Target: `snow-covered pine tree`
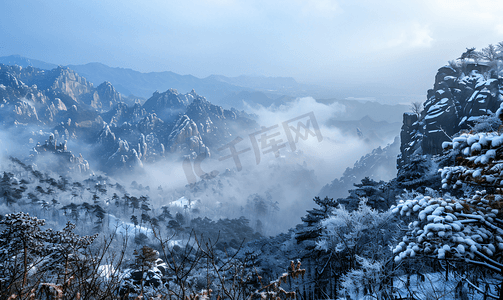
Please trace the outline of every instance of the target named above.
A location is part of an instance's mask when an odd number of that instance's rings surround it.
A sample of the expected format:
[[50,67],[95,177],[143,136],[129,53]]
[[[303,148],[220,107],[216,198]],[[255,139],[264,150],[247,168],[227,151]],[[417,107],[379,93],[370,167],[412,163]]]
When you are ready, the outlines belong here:
[[383,181],[378,182],[373,180],[368,177],[366,177],[361,180],[361,183],[354,183],[355,189],[349,190],[350,195],[345,198],[341,198],[337,199],[337,202],[345,207],[349,211],[353,211],[358,209],[360,201],[363,197],[367,199],[367,205],[375,209],[382,211],[389,209],[391,205],[395,204],[394,197],[389,195],[388,190],[389,189]]
[[321,230],[321,226],[319,222],[324,219],[328,217],[332,210],[336,208],[338,205],[337,201],[326,197],[322,200],[320,197],[316,197],[312,200],[320,207],[311,209],[313,210],[308,210],[306,215],[300,219],[305,223],[297,226],[296,235],[295,237],[298,243],[306,241],[306,248],[311,249],[315,248],[315,240],[320,236]]
[[49,282],[55,286],[62,287],[70,277],[79,274],[87,277],[81,265],[74,264],[82,259],[82,250],[87,248],[97,236],[88,236],[80,237],[73,233],[75,225],[69,223],[62,231],[54,231],[50,229],[43,229],[45,221],[21,212],[6,215],[0,222],[0,270],[0,298],[6,299],[15,295],[16,299],[24,299],[30,295],[35,295],[39,292],[40,283]]
[[[393,209],[394,213],[411,218],[408,233],[393,251],[397,262],[407,258],[423,255],[434,257],[439,260],[448,260],[463,261],[473,265],[483,267],[496,274],[503,274],[503,191],[500,187],[503,181],[503,136],[500,132],[483,132],[474,134],[465,133],[442,145],[445,150],[451,149],[458,150],[461,155],[457,157],[455,166],[447,166],[440,170],[443,188],[463,189],[468,196],[458,198],[447,195],[443,197],[435,197],[420,195],[416,198],[402,201]],[[500,119],[503,115],[503,104],[496,114]],[[499,299],[503,299],[503,282],[499,291]]]
[[[316,242],[316,250],[320,251],[324,253],[325,261],[323,269],[318,271],[320,273],[329,268],[331,269],[331,276],[338,284],[341,277],[352,270],[358,270],[361,266],[360,261],[372,260],[381,265],[382,273],[385,277],[388,270],[383,269],[385,262],[382,258],[390,254],[389,245],[391,245],[396,232],[396,223],[390,211],[379,211],[368,206],[365,199],[361,199],[357,210],[349,211],[343,206],[332,210],[325,219],[321,220],[319,224],[321,231]],[[365,293],[362,291],[367,287],[359,287],[364,295],[373,291],[367,288]]]
[[400,167],[397,176],[396,181],[399,189],[414,190],[424,193],[426,187],[436,189],[439,185],[438,180],[437,167],[431,156],[427,155],[415,155],[409,158],[409,162]]
[[161,279],[165,274],[160,270],[166,270],[167,268],[166,264],[159,258],[159,252],[147,246],[143,246],[140,250],[135,250],[133,254],[135,258],[134,263],[130,272],[128,272],[123,281],[120,288],[120,294],[123,299],[136,299],[136,297],[140,295],[143,297],[154,296],[154,293],[157,288],[162,288],[163,283]]

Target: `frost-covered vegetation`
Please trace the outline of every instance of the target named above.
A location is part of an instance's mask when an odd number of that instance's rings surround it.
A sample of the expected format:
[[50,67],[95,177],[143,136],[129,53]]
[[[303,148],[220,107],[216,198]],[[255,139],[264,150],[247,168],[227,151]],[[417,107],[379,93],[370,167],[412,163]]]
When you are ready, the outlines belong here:
[[[423,111],[417,103],[413,114],[405,114],[397,177],[386,182],[374,180],[370,174],[351,187],[344,198],[334,199],[324,196],[322,191],[295,227],[274,236],[273,219],[289,218],[288,213],[279,209],[276,195],[272,189],[240,196],[232,170],[215,176],[207,174],[181,191],[141,185],[135,181],[118,183],[112,176],[88,174],[89,166],[85,160],[68,153],[65,143],[57,146],[54,140],[34,148],[38,154],[54,147],[66,161],[55,170],[50,168],[51,162],[37,165],[32,161],[11,157],[2,166],[0,177],[0,299],[371,299],[503,299],[503,134],[501,130],[503,115],[499,68],[503,47],[490,47],[479,52],[469,49],[457,60],[442,68],[434,91],[430,92]],[[368,167],[378,174],[378,161],[389,163],[389,147],[371,152],[324,190],[334,192]],[[303,180],[296,182],[307,186],[315,180],[313,174],[298,165],[285,169],[273,164],[270,169],[278,177],[283,170],[295,171]],[[456,131],[443,127],[432,129],[439,116],[454,117]],[[233,200],[241,196],[240,214],[226,217]],[[208,193],[229,201],[209,204],[202,200]],[[224,195],[224,186],[235,188],[235,196]],[[103,139],[110,129],[105,126]]]

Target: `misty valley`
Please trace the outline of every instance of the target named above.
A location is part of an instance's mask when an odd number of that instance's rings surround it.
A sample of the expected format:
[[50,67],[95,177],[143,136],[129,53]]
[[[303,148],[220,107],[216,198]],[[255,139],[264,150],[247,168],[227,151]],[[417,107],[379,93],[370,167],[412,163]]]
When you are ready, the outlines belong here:
[[170,72],[146,73],[98,64],[58,66],[17,56],[0,56],[0,299],[503,299],[503,70],[503,42],[478,50],[470,48],[431,75],[434,85],[426,92],[424,103],[386,104],[365,100],[332,98],[316,86],[297,83],[293,78],[240,76],[236,77],[212,76],[202,79]]

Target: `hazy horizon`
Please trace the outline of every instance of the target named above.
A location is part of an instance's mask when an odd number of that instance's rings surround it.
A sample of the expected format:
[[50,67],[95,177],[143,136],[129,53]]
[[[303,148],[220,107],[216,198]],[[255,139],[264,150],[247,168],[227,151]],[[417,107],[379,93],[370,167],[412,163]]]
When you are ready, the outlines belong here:
[[292,77],[299,82],[329,87],[344,97],[367,98],[397,103],[424,100],[427,89],[431,88],[436,70],[461,54],[468,47],[482,48],[503,40],[503,22],[498,17],[503,11],[503,3],[490,0],[474,2],[445,0],[441,1],[389,1],[385,2],[316,0],[306,1],[253,1],[221,0],[215,1],[195,0],[178,3],[155,1],[140,4],[133,1],[99,1],[73,2],[61,1],[41,2],[28,0],[3,3],[1,18],[0,56],[18,55],[60,65],[81,64],[97,62],[113,67],[128,68],[142,72],[170,71],[184,75],[188,74],[201,78],[214,74],[235,77],[240,75]]

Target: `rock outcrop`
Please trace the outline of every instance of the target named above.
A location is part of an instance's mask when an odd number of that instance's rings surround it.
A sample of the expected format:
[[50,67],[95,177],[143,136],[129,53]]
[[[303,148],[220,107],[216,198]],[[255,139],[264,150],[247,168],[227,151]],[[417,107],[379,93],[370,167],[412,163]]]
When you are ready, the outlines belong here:
[[90,169],[88,161],[83,158],[82,154],[76,156],[67,149],[67,140],[58,143],[58,141],[54,134],[50,134],[49,139],[42,144],[37,144],[33,149],[31,156],[34,163],[43,169],[50,169],[59,173],[75,172],[82,173],[88,173]]
[[106,81],[99,85],[93,95],[93,99],[96,99],[96,105],[99,106],[94,108],[99,108],[107,111],[111,109],[115,105],[123,102],[122,97],[116,90],[110,82]]
[[455,134],[462,130],[470,130],[480,118],[495,113],[503,99],[502,97],[503,79],[499,76],[496,62],[490,61],[467,59],[459,59],[439,69],[435,78],[434,88],[428,91],[424,109],[420,114],[404,113],[401,135],[401,153],[398,159],[399,167],[411,161],[414,156],[428,154],[433,155],[442,153],[442,142],[449,140]]
[[109,172],[115,172],[119,170],[133,170],[138,167],[142,167],[143,165],[137,152],[134,148],[130,146],[128,142],[124,140],[118,139],[118,143],[119,147],[107,160],[105,164],[106,167]]
[[186,115],[184,115],[179,118],[174,127],[171,133],[168,138],[168,145],[170,145],[170,152],[176,152],[187,153],[194,157],[198,154],[205,153],[210,157],[210,152],[209,148],[204,145],[203,140],[200,134],[198,127],[195,122]]
[[171,120],[175,117],[180,113],[185,111],[186,107],[191,103],[194,98],[195,93],[189,93],[184,95],[179,93],[174,89],[170,89],[165,92],[161,93],[157,91],[144,103],[143,108],[148,112],[155,112],[161,119],[166,121]]

